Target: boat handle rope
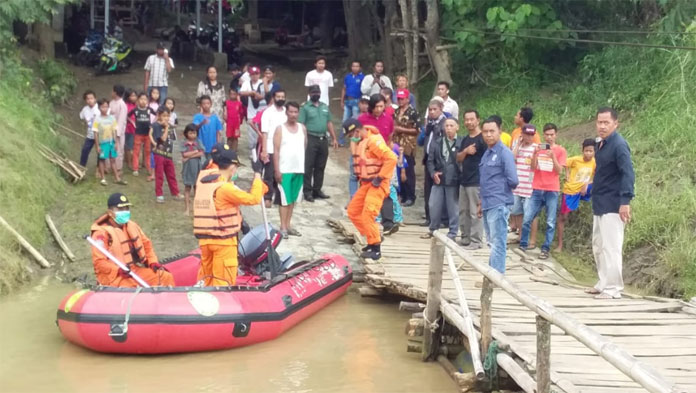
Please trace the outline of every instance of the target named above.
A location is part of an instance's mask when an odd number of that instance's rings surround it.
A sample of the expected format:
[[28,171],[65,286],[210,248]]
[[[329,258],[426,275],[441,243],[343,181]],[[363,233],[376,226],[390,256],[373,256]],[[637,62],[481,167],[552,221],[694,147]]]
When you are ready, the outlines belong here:
[[[142,292],[143,287],[138,287],[130,298],[123,324],[116,324],[112,325],[112,330],[107,334],[110,336],[115,337],[121,337],[126,335],[128,330],[128,325],[131,311],[134,300],[137,295]],[[113,327],[118,327],[122,330],[119,332],[114,332]]]

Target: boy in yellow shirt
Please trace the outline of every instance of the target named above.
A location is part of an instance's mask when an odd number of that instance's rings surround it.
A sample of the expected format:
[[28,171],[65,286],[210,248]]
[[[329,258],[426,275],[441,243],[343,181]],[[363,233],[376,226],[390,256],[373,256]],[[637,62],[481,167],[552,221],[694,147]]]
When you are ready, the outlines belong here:
[[592,182],[596,167],[594,156],[595,154],[595,141],[592,139],[584,139],[582,146],[582,155],[574,156],[567,159],[565,170],[566,174],[565,181],[561,198],[561,206],[557,225],[558,243],[557,251],[562,251],[564,227],[568,219],[570,212],[578,209],[580,201],[589,201],[591,196]]

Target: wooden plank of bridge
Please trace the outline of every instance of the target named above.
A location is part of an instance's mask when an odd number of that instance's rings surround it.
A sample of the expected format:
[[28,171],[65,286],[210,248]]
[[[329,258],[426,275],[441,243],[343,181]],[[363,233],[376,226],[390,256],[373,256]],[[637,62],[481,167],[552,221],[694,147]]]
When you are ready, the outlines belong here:
[[[559,309],[612,340],[616,344],[654,368],[668,380],[672,381],[685,391],[696,391],[696,314],[683,312],[684,303],[673,299],[628,297],[616,300],[596,300],[575,286],[566,283],[548,268],[523,260],[516,253],[508,252],[506,278],[534,295],[544,299]],[[383,241],[381,259],[378,263],[363,261],[367,273],[365,282],[380,289],[412,298],[422,302],[426,300],[430,251],[430,240],[420,239],[426,228],[407,226]],[[562,380],[565,386],[581,392],[626,393],[646,391],[606,361],[573,338],[552,325],[549,332],[552,390],[561,391],[557,382]],[[512,350],[531,370],[536,368],[537,345],[536,314],[520,304],[508,294],[498,289],[492,299],[491,315],[493,339],[503,339],[513,344]],[[481,290],[474,284],[482,280],[482,276],[464,263],[459,269],[463,287],[473,317],[481,317]],[[365,243],[347,219],[333,222],[343,235],[356,241],[356,250]],[[442,296],[456,303],[455,288],[450,275],[445,268],[441,289]],[[470,253],[472,258],[488,263],[488,250],[482,249]]]

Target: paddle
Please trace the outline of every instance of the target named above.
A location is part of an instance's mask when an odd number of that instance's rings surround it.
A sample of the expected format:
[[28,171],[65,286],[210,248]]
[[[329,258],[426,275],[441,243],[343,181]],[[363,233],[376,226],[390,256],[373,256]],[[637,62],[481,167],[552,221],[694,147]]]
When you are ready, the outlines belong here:
[[271,277],[271,281],[277,274],[277,269],[280,265],[279,258],[273,247],[270,234],[270,226],[268,222],[265,205],[263,197],[261,201],[261,206],[264,224],[266,240],[267,244],[267,250],[268,260],[270,265]]
[[[134,272],[125,264],[120,261],[107,250],[100,244],[93,239],[89,235],[85,235],[84,237],[86,241],[90,243],[94,247],[103,254],[121,269],[128,273],[139,285],[145,288],[150,288],[150,286],[139,276]],[[265,211],[264,216],[265,218]]]

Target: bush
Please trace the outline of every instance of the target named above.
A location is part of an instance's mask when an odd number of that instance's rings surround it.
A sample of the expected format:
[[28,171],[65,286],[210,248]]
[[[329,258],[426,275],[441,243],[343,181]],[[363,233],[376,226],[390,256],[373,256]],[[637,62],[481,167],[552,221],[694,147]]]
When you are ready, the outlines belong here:
[[77,85],[75,77],[63,64],[51,59],[43,59],[38,62],[36,70],[45,87],[44,94],[48,100],[54,104],[58,104],[66,102],[73,92]]

